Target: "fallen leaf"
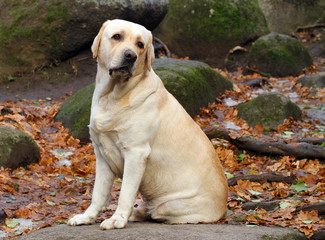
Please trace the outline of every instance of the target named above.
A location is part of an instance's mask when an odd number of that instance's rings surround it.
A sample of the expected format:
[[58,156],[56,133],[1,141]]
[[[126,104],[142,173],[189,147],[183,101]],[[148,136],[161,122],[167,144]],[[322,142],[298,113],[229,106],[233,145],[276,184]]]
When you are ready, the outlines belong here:
[[304,182],[299,178],[296,184],[291,185],[290,188],[292,190],[294,190],[298,192],[304,191],[308,191],[308,189],[306,183]]
[[57,204],[49,200],[46,200],[47,204],[51,206],[53,206],[57,205]]
[[249,193],[256,196],[260,195],[264,194],[262,193],[257,191],[251,190],[249,190]]
[[7,227],[12,228],[12,229],[17,227],[19,224],[19,222],[15,220],[7,219],[6,219],[5,223]]

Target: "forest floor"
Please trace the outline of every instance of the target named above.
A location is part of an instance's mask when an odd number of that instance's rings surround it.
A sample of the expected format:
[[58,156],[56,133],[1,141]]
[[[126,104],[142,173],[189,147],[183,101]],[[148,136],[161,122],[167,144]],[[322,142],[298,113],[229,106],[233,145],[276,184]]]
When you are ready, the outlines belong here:
[[[0,125],[22,130],[28,133],[36,140],[41,150],[40,162],[17,170],[0,169],[0,237],[12,237],[28,233],[34,230],[61,223],[65,223],[70,216],[82,212],[89,206],[95,173],[95,156],[91,144],[81,145],[78,139],[74,139],[62,124],[54,121],[54,117],[66,97],[94,81],[96,72],[96,62],[92,59],[89,50],[66,62],[60,64],[64,71],[56,71],[54,67],[42,73],[36,73],[33,79],[22,76],[22,83],[10,78],[0,84]],[[227,217],[218,223],[275,226],[279,226],[296,229],[302,232],[308,237],[312,237],[314,233],[325,229],[325,222],[323,204],[325,200],[325,170],[324,159],[297,158],[290,155],[278,156],[258,154],[238,148],[226,140],[214,138],[212,141],[224,167],[230,186]],[[307,113],[311,109],[325,111],[325,89],[321,89],[315,94],[310,94],[311,90],[295,85],[298,77],[270,78],[261,86],[251,87],[244,84],[251,80],[264,77],[256,73],[245,75],[243,69],[233,72],[216,69],[234,83],[234,90],[217,97],[215,102],[203,108],[195,120],[203,129],[217,126],[228,130],[233,139],[243,136],[268,142],[281,142],[295,146],[299,145],[298,140],[304,138],[325,139],[325,122]],[[265,92],[278,91],[289,97],[305,111],[300,120],[287,119],[284,123],[275,129],[265,129],[261,126],[249,127],[247,123],[237,117],[237,105]],[[122,179],[116,179],[111,195],[111,199],[105,211],[99,216],[98,221],[108,218],[116,209]],[[325,69],[325,59],[317,58],[313,66],[303,72],[300,76],[312,74]],[[274,173],[282,178],[278,181],[267,179],[267,173]],[[301,40],[307,44],[316,39],[305,36],[301,35]],[[256,180],[247,179],[246,176],[263,176]],[[136,206],[142,202],[140,194],[135,203]],[[239,176],[234,183],[230,181]],[[314,206],[311,210],[305,206]],[[49,80],[44,84],[44,78]]]

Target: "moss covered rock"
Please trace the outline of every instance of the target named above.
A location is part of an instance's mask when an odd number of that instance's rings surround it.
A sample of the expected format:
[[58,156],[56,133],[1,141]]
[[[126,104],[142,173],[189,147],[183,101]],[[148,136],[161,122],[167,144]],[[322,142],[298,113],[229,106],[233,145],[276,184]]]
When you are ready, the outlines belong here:
[[32,72],[45,66],[72,56],[82,49],[89,46],[92,42],[103,22],[109,19],[120,18],[136,22],[146,26],[147,28],[152,29],[158,25],[165,15],[168,9],[168,0],[151,1],[143,0],[121,0],[107,1],[85,0],[71,0],[67,1],[63,0],[24,0],[20,1],[14,0],[4,0],[0,2],[0,79],[4,80],[10,75],[15,76],[19,73]]
[[1,126],[0,127],[0,167],[15,169],[15,168],[27,166],[29,164],[38,162],[40,155],[40,150],[38,146],[34,140],[27,134],[21,131],[15,130]]
[[[168,91],[174,95],[187,111],[190,115],[194,116],[199,113],[199,108],[206,105],[210,102],[213,102],[218,95],[224,93],[226,89],[232,89],[232,83],[206,64],[196,61],[185,61],[173,59],[156,59],[153,65],[153,68],[163,81]],[[78,138],[83,142],[89,142],[89,131],[87,126],[89,123],[91,102],[94,88],[94,84],[92,84],[67,99],[63,104],[56,118],[57,121],[62,121],[65,127],[69,128],[72,135]]]
[[219,63],[223,63],[223,59],[226,55],[229,49],[257,38],[269,32],[265,18],[258,4],[258,0],[216,0],[212,1],[192,0],[169,0],[169,9],[167,14],[162,22],[154,32],[155,35],[165,42],[172,52],[180,56],[188,56],[192,59],[200,60],[215,65]]
[[226,89],[232,89],[232,83],[217,72],[204,63],[196,61],[187,61],[172,59],[156,59],[153,65],[153,68],[157,74],[162,80],[166,88],[182,105],[192,117],[199,113],[200,108],[207,105],[209,102],[213,102],[218,95],[224,93]]
[[273,75],[271,76],[280,77],[292,75],[298,75],[304,68],[312,65],[312,59],[308,51],[298,40],[286,35],[275,33],[271,33],[259,38],[251,48],[249,52],[249,61],[248,63],[250,67],[256,66],[258,70]]
[[92,84],[82,89],[70,97],[63,103],[61,108],[59,112],[54,119],[57,121],[62,121],[64,126],[70,130],[70,134],[76,138],[80,139],[82,143],[83,142],[89,142],[89,131],[88,127],[90,120],[90,113],[92,98],[95,86],[95,84]]
[[287,97],[279,93],[265,93],[245,103],[238,105],[238,116],[246,121],[250,126],[254,127],[259,124],[266,128],[275,128],[279,125],[283,123],[284,119],[290,118],[291,117],[297,120],[300,118],[302,113],[299,107],[294,103]]

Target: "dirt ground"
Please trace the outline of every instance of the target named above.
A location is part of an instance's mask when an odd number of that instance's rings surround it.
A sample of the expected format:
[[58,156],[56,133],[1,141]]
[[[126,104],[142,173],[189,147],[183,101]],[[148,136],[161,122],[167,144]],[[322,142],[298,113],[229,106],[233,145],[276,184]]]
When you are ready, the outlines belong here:
[[87,86],[95,81],[96,71],[96,60],[92,58],[92,55],[90,49],[82,52],[76,56],[70,59],[51,67],[45,68],[33,74],[28,74],[18,78],[3,80],[0,84],[0,101],[28,99],[36,100],[40,99],[57,100],[67,95],[70,95]]

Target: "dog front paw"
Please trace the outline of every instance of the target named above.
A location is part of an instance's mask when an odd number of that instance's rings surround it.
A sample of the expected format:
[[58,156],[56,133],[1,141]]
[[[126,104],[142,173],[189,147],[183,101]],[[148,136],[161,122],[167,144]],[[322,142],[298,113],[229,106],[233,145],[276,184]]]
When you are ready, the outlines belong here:
[[115,215],[115,214],[110,218],[105,220],[101,223],[100,228],[101,230],[105,230],[117,228],[124,228],[126,225],[128,220],[127,218],[120,215]]
[[78,214],[73,217],[68,221],[68,225],[72,226],[81,225],[86,225],[94,223],[95,219],[86,214]]

